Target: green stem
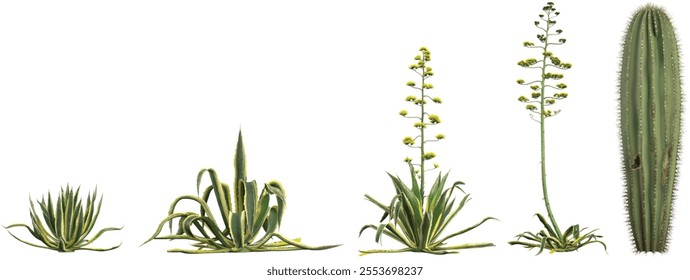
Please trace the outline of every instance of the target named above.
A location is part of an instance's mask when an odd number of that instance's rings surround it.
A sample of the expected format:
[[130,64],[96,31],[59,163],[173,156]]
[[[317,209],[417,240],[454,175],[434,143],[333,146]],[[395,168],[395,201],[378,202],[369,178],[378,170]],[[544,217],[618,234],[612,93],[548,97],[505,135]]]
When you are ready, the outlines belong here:
[[423,66],[422,71],[421,101],[420,105],[421,109],[421,120],[422,126],[420,126],[420,136],[421,140],[420,151],[420,191],[421,197],[419,198],[422,203],[425,195],[424,189],[425,181],[425,160],[424,156],[425,152],[425,136],[424,132],[425,116],[424,99],[425,93],[424,95],[425,74],[426,70]]
[[541,85],[540,92],[541,90],[540,103],[540,129],[541,151],[541,174],[542,188],[545,204],[549,218],[560,240],[562,235],[552,211],[548,195],[546,179],[545,148],[545,103],[545,81],[547,58],[546,54],[548,45],[549,30],[551,26],[549,23],[551,18],[550,16],[550,12],[547,12],[547,22],[545,34],[545,38],[543,51],[544,51],[541,71],[542,69]]

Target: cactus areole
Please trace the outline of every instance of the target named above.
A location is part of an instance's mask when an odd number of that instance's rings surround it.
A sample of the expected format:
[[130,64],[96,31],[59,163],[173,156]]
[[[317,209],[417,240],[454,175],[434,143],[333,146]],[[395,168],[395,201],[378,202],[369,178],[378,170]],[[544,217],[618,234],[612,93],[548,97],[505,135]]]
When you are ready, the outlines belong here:
[[620,138],[626,191],[625,195],[629,226],[637,252],[666,252],[672,213],[673,192],[676,186],[677,170],[681,132],[681,88],[679,48],[671,21],[663,9],[653,5],[646,5],[635,12],[629,23],[623,46],[619,84],[620,98]]

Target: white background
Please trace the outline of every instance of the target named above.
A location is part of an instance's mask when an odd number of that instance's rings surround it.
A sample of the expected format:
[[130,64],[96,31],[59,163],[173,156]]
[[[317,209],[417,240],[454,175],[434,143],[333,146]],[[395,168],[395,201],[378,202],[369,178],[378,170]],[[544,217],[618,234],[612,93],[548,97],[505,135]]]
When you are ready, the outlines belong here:
[[[543,212],[539,176],[539,130],[517,98],[530,90],[515,84],[516,78],[532,79],[536,73],[516,66],[518,60],[538,56],[538,51],[522,48],[522,41],[536,41],[537,30],[533,24],[546,1],[476,1],[450,5],[450,1],[1,1],[0,10],[0,224],[29,223],[29,194],[36,199],[69,183],[89,190],[96,186],[105,196],[97,228],[125,225],[123,231],[107,233],[97,244],[103,247],[123,241],[121,249],[105,253],[82,251],[67,255],[25,246],[0,230],[0,254],[4,276],[101,278],[111,279],[144,275],[173,278],[243,275],[252,279],[279,279],[265,276],[268,267],[300,267],[357,268],[361,266],[424,266],[423,280],[434,276],[543,278],[576,279],[605,276],[682,278],[690,234],[687,165],[681,165],[670,251],[665,255],[634,255],[626,225],[617,133],[617,77],[620,43],[630,14],[645,1],[556,1],[556,8],[563,13],[557,22],[568,42],[551,50],[563,60],[574,64],[564,75],[571,96],[558,104],[563,113],[547,121],[547,168],[553,208],[562,229],[574,224],[599,229],[608,247],[607,255],[599,245],[590,245],[575,253],[533,256],[535,252],[506,244],[516,233],[541,229],[534,213]],[[451,242],[494,242],[497,247],[463,251],[458,255],[440,256],[413,253],[359,257],[357,249],[400,248],[393,240],[385,239],[382,246],[373,242],[373,230],[358,238],[360,226],[377,222],[382,212],[362,198],[366,192],[387,203],[395,192],[385,170],[409,180],[402,158],[413,153],[402,145],[402,137],[414,133],[411,122],[396,115],[401,109],[412,109],[403,97],[413,93],[404,83],[417,77],[407,68],[421,45],[429,47],[435,72],[433,93],[445,102],[430,109],[444,120],[432,133],[444,133],[448,139],[431,146],[443,170],[453,169],[449,180],[464,180],[473,199],[454,221],[448,233],[466,227],[489,215],[499,218]],[[186,246],[186,242],[155,241],[139,247],[153,232],[175,197],[194,193],[198,169],[213,166],[224,181],[232,181],[232,160],[238,129],[243,131],[250,178],[262,183],[277,178],[287,189],[288,205],[281,232],[311,245],[345,244],[329,251],[199,255],[168,254],[165,249]],[[681,40],[690,38],[690,24],[679,1],[655,1],[670,12]],[[29,234],[18,228],[14,232],[29,239]]]

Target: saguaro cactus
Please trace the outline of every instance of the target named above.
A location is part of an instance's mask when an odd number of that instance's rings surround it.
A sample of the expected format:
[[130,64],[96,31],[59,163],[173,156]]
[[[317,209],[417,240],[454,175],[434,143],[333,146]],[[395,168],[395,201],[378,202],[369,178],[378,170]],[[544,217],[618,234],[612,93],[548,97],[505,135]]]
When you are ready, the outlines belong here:
[[666,252],[668,243],[668,237],[672,213],[673,191],[676,185],[678,156],[681,133],[681,89],[679,49],[672,23],[663,8],[649,4],[636,11],[630,21],[623,45],[619,86],[620,94],[620,134],[623,165],[626,185],[626,198],[629,226],[638,252]]

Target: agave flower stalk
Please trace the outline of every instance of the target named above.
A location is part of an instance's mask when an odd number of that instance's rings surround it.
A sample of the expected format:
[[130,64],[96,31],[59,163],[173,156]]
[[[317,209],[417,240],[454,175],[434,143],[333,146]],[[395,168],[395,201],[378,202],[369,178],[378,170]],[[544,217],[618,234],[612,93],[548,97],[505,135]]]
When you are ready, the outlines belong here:
[[629,226],[637,252],[665,252],[668,248],[668,239],[671,223],[673,198],[676,185],[681,132],[681,104],[682,99],[680,70],[679,47],[672,24],[664,9],[649,4],[636,11],[630,21],[623,46],[619,84],[620,98],[620,134],[624,176],[626,184],[626,202]]
[[[436,157],[435,153],[427,150],[427,143],[439,141],[446,137],[442,134],[438,134],[432,139],[428,139],[426,130],[430,127],[442,123],[439,116],[428,112],[427,102],[442,103],[440,97],[432,97],[428,93],[434,86],[427,80],[434,75],[433,69],[427,63],[432,59],[428,48],[422,47],[419,55],[415,56],[416,63],[409,66],[421,79],[420,85],[413,81],[407,82],[407,86],[416,90],[419,95],[409,95],[405,100],[417,106],[418,115],[411,115],[405,110],[399,111],[401,116],[414,120],[413,126],[419,132],[415,137],[405,136],[402,141],[404,145],[419,151],[419,160],[414,163],[412,158],[407,157],[404,161],[408,164],[413,187],[409,187],[398,177],[388,174],[392,180],[397,193],[390,205],[384,205],[369,195],[365,195],[366,199],[385,211],[379,225],[369,224],[362,227],[360,231],[360,235],[367,229],[376,230],[375,241],[379,242],[384,234],[405,245],[408,248],[389,250],[362,250],[360,254],[404,252],[423,252],[435,254],[455,253],[461,249],[495,246],[491,243],[473,243],[458,245],[446,245],[446,241],[451,238],[467,232],[494,218],[488,217],[476,224],[465,229],[443,237],[441,233],[469,200],[469,193],[465,195],[455,209],[455,200],[452,191],[457,190],[465,192],[459,187],[465,183],[458,181],[451,186],[453,187],[443,190],[449,173],[443,175],[440,171],[427,196],[425,188],[426,173],[439,168],[438,164],[434,163],[432,168],[427,168],[426,162]],[[390,218],[387,223],[383,223],[386,218]]]
[[[197,254],[202,253],[277,251],[299,250],[303,249],[314,250],[320,250],[332,248],[340,245],[310,246],[300,243],[300,238],[292,239],[288,238],[278,232],[282,217],[286,207],[285,190],[277,180],[265,184],[260,193],[256,181],[247,181],[246,158],[241,131],[238,137],[234,163],[235,167],[235,178],[232,192],[229,185],[220,180],[215,170],[210,168],[200,170],[197,177],[197,195],[187,195],[176,198],[169,208],[168,215],[159,225],[156,231],[143,245],[154,239],[165,239],[172,240],[181,239],[194,241],[193,245],[196,249],[171,249],[167,252],[176,252]],[[193,201],[199,205],[199,212],[176,212],[176,207],[180,201]],[[213,194],[220,214],[220,220],[212,214],[209,201]],[[207,174],[210,179],[211,183],[200,196],[202,178]],[[163,228],[168,223],[171,234],[161,235]],[[173,220],[179,221],[177,231],[173,233]],[[271,197],[276,201],[276,205],[270,206]],[[268,242],[274,237],[280,240],[272,242]]]
[[98,239],[104,232],[118,230],[122,228],[110,227],[104,228],[90,238],[87,237],[92,230],[100,213],[102,197],[96,205],[97,190],[87,195],[86,202],[86,207],[83,207],[82,201],[79,197],[80,188],[72,189],[68,184],[60,193],[55,204],[49,192],[47,200],[43,197],[38,203],[42,213],[43,221],[37,213],[34,203],[30,200],[31,205],[30,214],[32,221],[32,227],[25,224],[13,224],[4,228],[25,227],[33,236],[45,245],[40,245],[22,240],[10,232],[11,236],[21,242],[31,246],[63,252],[73,252],[77,250],[106,251],[117,249],[120,245],[107,248],[92,248],[86,247]]
[[523,79],[518,79],[517,83],[524,86],[528,86],[531,90],[529,97],[523,95],[518,98],[519,102],[525,103],[532,119],[540,124],[541,184],[544,202],[548,217],[548,222],[540,213],[535,214],[546,229],[536,233],[526,232],[516,236],[517,240],[508,243],[512,245],[521,245],[530,249],[539,247],[539,255],[545,248],[551,252],[564,252],[573,251],[592,243],[600,243],[606,248],[605,244],[597,239],[603,237],[594,234],[595,230],[582,234],[587,228],[580,229],[579,225],[573,225],[563,233],[558,225],[552,209],[548,193],[546,177],[546,156],[545,123],[546,119],[556,116],[561,111],[551,109],[557,101],[568,98],[568,93],[564,92],[568,85],[559,81],[565,77],[560,71],[570,69],[573,65],[563,61],[552,53],[550,46],[562,45],[566,42],[566,38],[558,38],[563,31],[555,28],[557,18],[560,14],[554,7],[554,2],[549,2],[542,8],[543,14],[539,15],[539,20],[533,23],[541,32],[536,36],[540,43],[524,42],[523,47],[537,49],[541,52],[540,58],[530,58],[517,62],[520,67],[539,70],[540,74],[538,79],[527,82]]

